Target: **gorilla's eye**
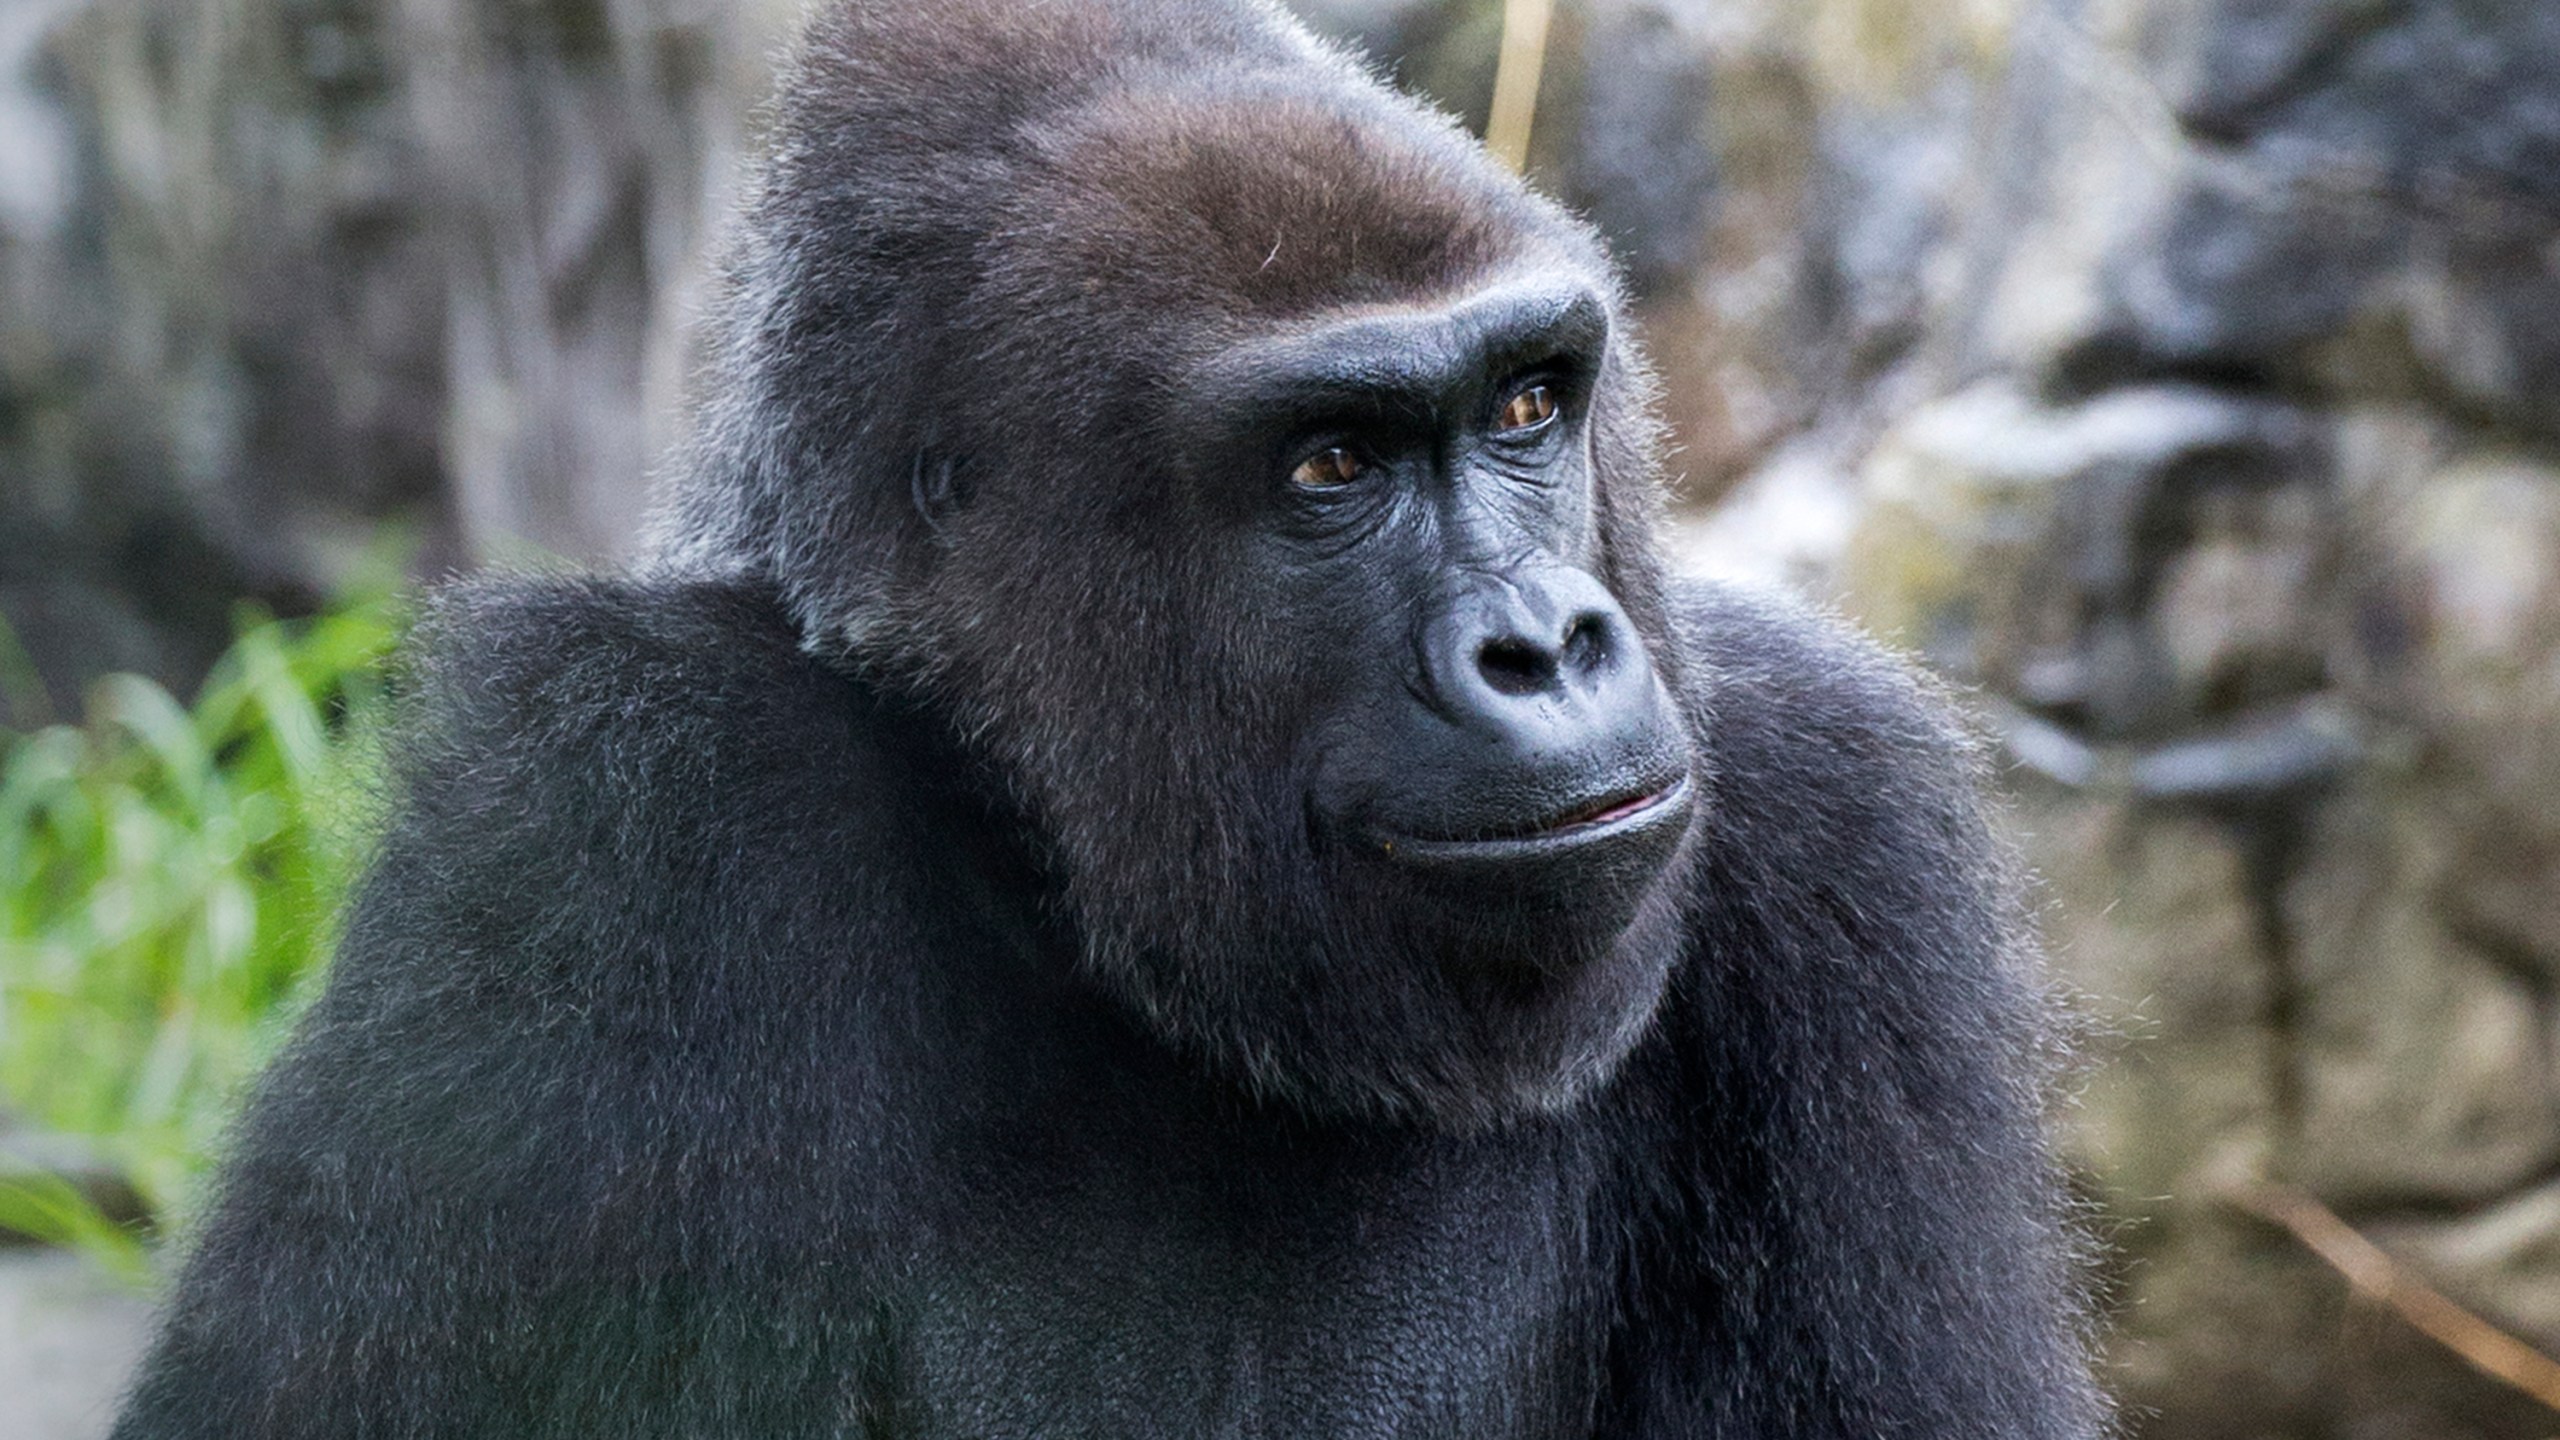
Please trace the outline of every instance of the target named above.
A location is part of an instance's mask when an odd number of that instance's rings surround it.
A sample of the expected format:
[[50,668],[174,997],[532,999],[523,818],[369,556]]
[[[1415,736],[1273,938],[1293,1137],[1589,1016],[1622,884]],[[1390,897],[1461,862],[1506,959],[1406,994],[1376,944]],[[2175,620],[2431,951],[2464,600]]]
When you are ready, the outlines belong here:
[[1542,427],[1555,414],[1555,405],[1550,390],[1543,384],[1531,384],[1516,392],[1505,405],[1499,418],[1498,427],[1501,434],[1516,436]]
[[1319,451],[1300,463],[1292,473],[1292,481],[1300,486],[1312,489],[1327,489],[1349,484],[1360,475],[1364,467],[1359,457],[1347,448],[1336,446]]

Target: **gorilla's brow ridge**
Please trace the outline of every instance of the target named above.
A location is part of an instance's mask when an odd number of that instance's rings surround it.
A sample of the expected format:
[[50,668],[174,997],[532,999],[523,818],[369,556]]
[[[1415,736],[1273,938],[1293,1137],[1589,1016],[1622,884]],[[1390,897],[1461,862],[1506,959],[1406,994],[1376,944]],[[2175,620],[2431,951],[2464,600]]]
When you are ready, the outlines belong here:
[[1196,387],[1203,401],[1239,412],[1267,412],[1305,403],[1309,398],[1402,401],[1427,409],[1481,377],[1488,367],[1497,373],[1556,358],[1593,365],[1609,334],[1609,310],[1604,298],[1580,278],[1540,277],[1482,288],[1451,302],[1404,304],[1330,315],[1227,350],[1202,368]]

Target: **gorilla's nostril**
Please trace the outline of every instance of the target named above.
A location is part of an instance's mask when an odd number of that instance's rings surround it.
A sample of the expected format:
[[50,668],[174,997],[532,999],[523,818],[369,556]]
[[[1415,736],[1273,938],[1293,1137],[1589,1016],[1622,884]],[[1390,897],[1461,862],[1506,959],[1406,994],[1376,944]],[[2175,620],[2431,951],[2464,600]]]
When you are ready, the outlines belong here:
[[1516,637],[1501,637],[1484,642],[1477,652],[1477,666],[1486,682],[1498,693],[1520,697],[1552,688],[1556,674],[1554,657],[1527,641]]
[[1606,618],[1598,613],[1587,612],[1576,618],[1565,635],[1561,651],[1563,667],[1569,672],[1581,674],[1600,669],[1611,657],[1610,628]]

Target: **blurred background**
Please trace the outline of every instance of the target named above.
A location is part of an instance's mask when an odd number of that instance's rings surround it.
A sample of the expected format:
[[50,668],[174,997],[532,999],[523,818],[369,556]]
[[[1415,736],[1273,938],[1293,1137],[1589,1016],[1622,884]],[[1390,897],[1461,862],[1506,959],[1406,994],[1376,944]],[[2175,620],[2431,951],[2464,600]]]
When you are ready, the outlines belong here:
[[[1564,0],[1526,51],[1521,0],[1301,0],[1306,16],[1482,129],[1506,30],[1541,67],[1525,148],[1532,176],[1607,231],[1625,267],[1681,448],[1677,546],[1691,566],[1772,579],[1839,605],[1962,683],[1995,737],[2056,960],[2090,1022],[2086,1075],[2061,1123],[2108,1256],[2108,1369],[2141,1434],[2167,1440],[2560,1437],[2560,1000],[2560,4],[2549,0]],[[181,1225],[229,1101],[309,987],[374,804],[366,725],[406,584],[486,561],[625,556],[680,408],[686,328],[792,4],[775,0],[0,0],[0,1233],[0,1434],[27,1440],[97,1436],[143,1331],[161,1226]]]

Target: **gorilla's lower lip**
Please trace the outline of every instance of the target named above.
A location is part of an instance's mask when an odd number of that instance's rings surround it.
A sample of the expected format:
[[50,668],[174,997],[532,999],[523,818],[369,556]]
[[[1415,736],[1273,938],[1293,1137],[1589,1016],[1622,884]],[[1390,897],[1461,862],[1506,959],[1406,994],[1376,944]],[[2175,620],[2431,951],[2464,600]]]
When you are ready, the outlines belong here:
[[1424,865],[1452,863],[1483,864],[1542,858],[1581,847],[1648,831],[1685,817],[1693,783],[1685,774],[1654,790],[1633,795],[1612,797],[1575,809],[1523,831],[1458,838],[1428,838],[1406,835],[1379,834],[1377,843],[1386,858]]

